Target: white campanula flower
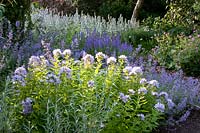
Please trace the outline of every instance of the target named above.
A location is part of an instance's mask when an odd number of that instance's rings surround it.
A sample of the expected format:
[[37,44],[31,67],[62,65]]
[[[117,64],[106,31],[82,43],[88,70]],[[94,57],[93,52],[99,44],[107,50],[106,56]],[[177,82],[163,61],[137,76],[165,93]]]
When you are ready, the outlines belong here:
[[143,87],[139,89],[138,90],[138,94],[143,94],[141,93],[146,94],[147,94],[148,90],[144,87]]
[[140,84],[146,84],[147,82],[148,81],[144,78],[143,78],[140,80]]
[[171,108],[175,107],[175,103],[170,99],[167,99],[167,104],[169,109],[173,109]]
[[59,77],[58,77],[52,73],[48,73],[46,77],[46,81],[49,83],[59,84],[60,82],[60,81]]
[[130,73],[132,71],[132,67],[130,66],[126,66],[123,70],[124,73]]
[[98,52],[95,56],[95,57],[97,60],[99,62],[106,58],[106,55],[101,52]]
[[72,70],[69,68],[65,66],[63,67],[61,67],[59,71],[59,75],[60,77],[63,73],[66,74],[67,78],[71,78],[71,76]]
[[159,102],[157,104],[156,103],[154,107],[159,111],[162,112],[164,112],[165,108],[165,105]]
[[26,77],[27,73],[26,69],[22,66],[23,67],[19,67],[15,70],[14,74],[17,75],[24,77]]
[[29,66],[34,67],[40,66],[41,65],[41,61],[39,57],[37,56],[31,56],[29,59],[29,64],[28,62]]
[[131,75],[143,74],[143,72],[141,68],[142,67],[133,67],[130,73],[128,74]]
[[144,121],[145,117],[144,114],[137,114],[138,118],[139,116],[141,120]]
[[108,65],[111,64],[115,64],[117,61],[118,60],[114,57],[110,57],[107,59],[107,63]]
[[62,54],[65,58],[66,56],[69,57],[70,57],[72,53],[70,49],[65,49]]
[[158,88],[159,88],[159,82],[156,80],[150,80],[152,81],[148,81],[148,85],[149,84]]
[[59,57],[63,54],[62,53],[60,49],[57,49],[53,50],[53,56],[55,57]]
[[91,81],[88,81],[87,85],[88,83],[88,87],[91,87],[89,88],[94,87],[95,83],[93,80],[89,80]]
[[120,62],[121,61],[122,61],[126,63],[128,61],[127,56],[123,55],[121,55],[118,57]]
[[23,114],[27,115],[28,114],[32,113],[33,112],[32,103],[33,102],[30,98],[26,98],[26,99],[22,101],[23,110]]
[[82,58],[84,62],[84,65],[87,65],[85,66],[90,65],[94,63],[94,57],[92,55],[88,54],[87,54]]
[[120,93],[120,99],[125,103],[130,99],[129,95],[124,95],[124,93]]
[[136,92],[132,89],[130,89],[128,90],[131,95],[134,95],[135,93]]

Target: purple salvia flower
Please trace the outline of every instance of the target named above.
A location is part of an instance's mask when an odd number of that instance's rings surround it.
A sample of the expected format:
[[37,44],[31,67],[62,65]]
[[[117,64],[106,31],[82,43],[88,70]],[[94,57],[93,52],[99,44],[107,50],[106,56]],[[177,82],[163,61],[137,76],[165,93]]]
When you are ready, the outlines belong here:
[[20,21],[16,21],[15,25],[18,29],[20,26]]
[[128,102],[129,98],[130,99],[129,95],[124,95],[124,93],[120,93],[120,98],[124,103]]

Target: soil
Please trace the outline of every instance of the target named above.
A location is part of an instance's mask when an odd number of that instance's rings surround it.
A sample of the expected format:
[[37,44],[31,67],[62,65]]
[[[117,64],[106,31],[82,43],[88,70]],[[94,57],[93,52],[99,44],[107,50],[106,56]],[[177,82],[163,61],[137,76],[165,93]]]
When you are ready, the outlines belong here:
[[190,115],[188,119],[186,121],[175,127],[168,127],[160,128],[158,132],[159,133],[200,133],[200,110],[193,110]]

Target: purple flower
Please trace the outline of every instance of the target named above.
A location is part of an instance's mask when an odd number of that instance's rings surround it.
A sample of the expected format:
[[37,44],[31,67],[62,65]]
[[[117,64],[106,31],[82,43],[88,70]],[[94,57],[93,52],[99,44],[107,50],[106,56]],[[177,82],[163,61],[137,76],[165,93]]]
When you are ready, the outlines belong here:
[[166,92],[161,92],[160,91],[159,96],[164,96],[166,100],[167,98],[168,100],[168,93]]
[[71,79],[69,78],[71,78],[71,74],[72,70],[69,68],[65,66],[63,67],[61,67],[59,71],[59,78],[63,73],[66,74],[67,78]]
[[120,93],[120,99],[125,103],[130,99],[129,95],[124,95],[124,93]]
[[145,117],[144,114],[137,114],[138,118],[139,116],[141,120],[144,121]]
[[17,75],[24,77],[26,77],[27,73],[26,69],[22,66],[23,67],[19,67],[15,70],[14,74]]
[[148,82],[147,81],[145,78],[143,78],[140,80],[140,84],[144,84]]
[[95,84],[93,80],[89,80],[91,81],[87,81],[89,82],[87,83],[89,88],[94,87]]
[[27,115],[33,112],[32,103],[33,102],[30,98],[26,98],[26,99],[22,101],[23,110],[23,114]]
[[175,107],[175,103],[170,99],[167,99],[167,104],[169,109],[171,109]]
[[187,112],[182,116],[181,117],[178,121],[178,122],[182,122],[186,121],[189,116],[191,112],[188,110],[189,111],[185,111]]
[[138,94],[145,94],[149,91],[144,87],[143,87],[139,89],[138,90]]
[[60,81],[59,77],[58,77],[52,73],[48,73],[46,77],[46,81],[49,83],[59,84],[60,82]]
[[31,56],[29,59],[29,64],[28,62],[29,66],[34,67],[40,66],[41,65],[41,61],[39,57],[37,56]]
[[162,112],[164,112],[165,108],[165,105],[161,103],[157,103],[157,105],[156,103],[154,107],[159,111]]
[[159,88],[159,84],[157,80],[152,80],[148,82],[149,84],[158,88]]

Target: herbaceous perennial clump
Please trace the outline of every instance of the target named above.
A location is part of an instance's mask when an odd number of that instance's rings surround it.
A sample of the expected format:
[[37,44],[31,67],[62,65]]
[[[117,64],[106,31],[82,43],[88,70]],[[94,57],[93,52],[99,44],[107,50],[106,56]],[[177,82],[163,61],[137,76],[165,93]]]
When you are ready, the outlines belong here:
[[[136,66],[134,67],[128,65],[127,57],[122,55],[117,58],[113,57],[108,57],[101,52],[97,53],[95,57],[87,53],[81,60],[74,60],[71,56],[71,51],[68,49],[63,51],[59,49],[55,49],[52,53],[52,57],[49,61],[43,56],[32,56],[29,61],[29,65],[27,69],[24,66],[17,68],[11,81],[10,88],[7,88],[1,97],[2,101],[1,103],[0,121],[3,123],[0,126],[0,131],[11,131],[16,132],[21,131],[32,132],[36,131],[45,132],[111,132],[119,131],[140,132],[149,132],[158,126],[158,122],[162,117],[164,111],[169,107],[166,100],[160,96],[161,94],[154,95],[160,84],[155,80],[151,80],[149,81],[143,78],[143,73],[142,68]],[[106,62],[102,61],[107,57]],[[172,100],[168,98],[168,100],[172,102]],[[9,111],[9,114],[5,113]]]

